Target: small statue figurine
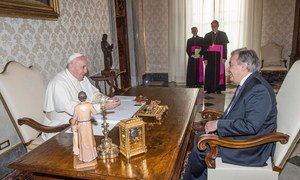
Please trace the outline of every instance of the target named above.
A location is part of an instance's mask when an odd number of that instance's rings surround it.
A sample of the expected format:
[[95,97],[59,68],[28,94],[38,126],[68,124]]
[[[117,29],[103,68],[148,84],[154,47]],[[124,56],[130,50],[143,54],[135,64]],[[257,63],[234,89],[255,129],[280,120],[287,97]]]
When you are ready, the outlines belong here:
[[72,118],[71,122],[73,133],[73,149],[74,155],[77,157],[74,157],[74,168],[79,169],[86,168],[90,169],[92,168],[96,168],[97,164],[97,159],[96,143],[94,137],[92,126],[91,117],[91,115],[96,113],[96,111],[91,103],[87,102],[85,102],[87,98],[87,96],[85,92],[81,91],[78,95],[78,99],[81,100],[79,104],[75,106],[73,120]]
[[104,63],[105,67],[104,71],[110,71],[113,63],[112,56],[113,44],[109,45],[108,41],[107,43],[107,39],[108,35],[107,34],[103,34],[101,44],[101,48],[103,52],[104,56]]

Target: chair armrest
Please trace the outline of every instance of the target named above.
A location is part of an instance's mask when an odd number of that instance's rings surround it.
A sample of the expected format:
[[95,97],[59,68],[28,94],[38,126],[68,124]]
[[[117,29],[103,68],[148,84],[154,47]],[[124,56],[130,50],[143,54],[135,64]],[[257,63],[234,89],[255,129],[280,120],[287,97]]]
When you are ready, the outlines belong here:
[[208,108],[204,109],[201,113],[201,117],[203,118],[203,120],[197,123],[194,123],[193,127],[193,131],[196,135],[199,132],[204,130],[204,127],[207,122],[213,120],[219,119],[223,114],[223,112],[222,111],[218,111],[214,109],[209,109]]
[[223,113],[222,111],[218,111],[214,109],[206,109],[202,111],[201,115],[204,120],[215,120],[220,118],[223,114]]
[[215,120],[220,118],[223,114],[223,112],[215,110],[216,109],[210,109],[206,108],[201,112],[202,120],[198,122],[193,122],[193,124],[190,139],[190,146],[189,144],[190,149],[192,149],[194,145],[193,141],[196,134],[200,133],[205,130],[204,129],[206,123],[211,120]]
[[285,144],[288,142],[289,136],[285,134],[278,132],[272,132],[274,133],[270,133],[252,138],[251,138],[244,140],[236,140],[220,137],[216,135],[212,134],[204,134],[198,137],[198,143],[197,147],[201,150],[206,150],[206,145],[207,143],[210,147],[210,151],[206,154],[205,158],[205,162],[208,168],[215,168],[215,158],[217,157],[218,151],[218,146],[237,149],[247,148],[256,146],[268,143],[280,141],[280,143]]
[[69,124],[64,124],[57,126],[46,126],[37,122],[34,120],[30,118],[25,118],[27,117],[18,119],[18,123],[20,126],[24,124],[27,125],[32,128],[36,130],[41,132],[50,133],[59,132],[65,129],[71,125]]

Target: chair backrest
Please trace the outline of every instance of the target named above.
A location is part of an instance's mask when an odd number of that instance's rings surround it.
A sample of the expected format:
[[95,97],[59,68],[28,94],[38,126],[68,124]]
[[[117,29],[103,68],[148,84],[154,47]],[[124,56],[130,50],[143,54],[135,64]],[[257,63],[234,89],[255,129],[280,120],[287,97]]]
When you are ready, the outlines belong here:
[[3,71],[0,75],[0,86],[1,98],[4,102],[3,103],[8,111],[8,113],[14,124],[18,132],[21,136],[23,143],[26,143],[34,139],[38,136],[39,132],[26,125],[21,126],[16,121],[20,118],[26,117],[31,118],[40,123],[42,123],[44,119],[43,106],[45,91],[45,87],[43,81],[39,72],[35,69],[31,67],[29,68],[19,63],[14,61],[9,61],[6,65]]
[[278,118],[277,121],[277,131],[287,134],[290,136],[287,144],[282,144],[278,142],[276,144],[276,148],[274,156],[274,165],[278,167],[282,168],[291,154],[296,144],[299,139],[300,121],[300,60],[294,63],[292,67],[289,71],[285,78],[279,91],[276,97],[277,99]]
[[282,47],[277,44],[273,42],[267,44],[261,48],[261,57],[264,61],[263,66],[279,66],[281,65],[282,53]]

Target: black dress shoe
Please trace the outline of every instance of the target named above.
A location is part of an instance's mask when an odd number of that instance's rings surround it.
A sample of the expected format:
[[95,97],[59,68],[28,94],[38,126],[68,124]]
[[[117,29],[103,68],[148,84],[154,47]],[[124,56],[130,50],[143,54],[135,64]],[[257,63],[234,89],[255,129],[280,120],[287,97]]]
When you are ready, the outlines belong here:
[[217,94],[221,94],[221,91],[217,91]]
[[205,95],[206,94],[210,94],[211,92],[210,91],[206,91]]

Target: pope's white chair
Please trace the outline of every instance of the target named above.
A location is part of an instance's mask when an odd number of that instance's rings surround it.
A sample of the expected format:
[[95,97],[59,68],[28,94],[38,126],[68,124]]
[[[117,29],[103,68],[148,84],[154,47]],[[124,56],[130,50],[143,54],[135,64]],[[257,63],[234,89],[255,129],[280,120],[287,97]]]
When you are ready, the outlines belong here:
[[[281,171],[284,167],[288,158],[289,158],[299,139],[300,135],[300,113],[299,109],[300,105],[300,83],[294,83],[296,82],[300,82],[300,61],[296,61],[286,76],[276,97],[277,101],[278,114],[277,125],[277,133],[270,133],[263,136],[241,141],[231,140],[208,134],[200,136],[198,142],[198,148],[203,150],[206,148],[206,144],[209,144],[211,151],[206,155],[205,160],[208,167],[208,180],[220,180],[218,179],[226,180],[240,179],[247,180],[277,180]],[[218,146],[234,148],[244,148],[256,146],[267,143],[277,141],[275,150],[274,159],[269,158],[267,162],[268,165],[264,167],[247,167],[223,163],[220,157],[215,158],[218,151]]]
[[45,87],[42,80],[40,73],[36,69],[32,67],[26,67],[19,63],[14,61],[11,61],[6,64],[2,73],[0,73],[0,97],[8,114],[14,125],[23,143],[29,151],[45,141],[39,136],[41,132],[57,132],[61,131],[69,126],[69,124],[65,124],[60,126],[51,127],[42,125],[43,120],[45,115],[43,111],[43,107],[45,91]]

